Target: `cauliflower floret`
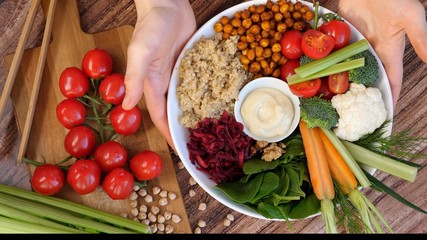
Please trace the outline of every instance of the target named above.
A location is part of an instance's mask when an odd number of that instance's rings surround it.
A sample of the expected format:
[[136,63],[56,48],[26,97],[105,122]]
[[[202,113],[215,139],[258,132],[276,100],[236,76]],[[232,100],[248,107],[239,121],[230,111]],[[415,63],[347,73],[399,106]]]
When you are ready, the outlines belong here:
[[334,132],[340,139],[350,141],[358,141],[363,135],[371,133],[380,126],[387,119],[387,111],[383,101],[381,92],[376,87],[369,87],[367,88],[362,84],[351,83],[349,91],[344,94],[340,94],[336,95],[331,99],[332,105],[337,111],[339,115],[339,120]]

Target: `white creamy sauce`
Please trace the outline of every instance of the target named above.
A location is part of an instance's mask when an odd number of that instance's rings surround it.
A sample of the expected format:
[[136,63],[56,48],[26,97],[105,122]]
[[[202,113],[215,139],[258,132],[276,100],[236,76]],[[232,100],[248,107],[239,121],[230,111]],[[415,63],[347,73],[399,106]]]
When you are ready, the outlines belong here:
[[276,89],[266,87],[264,88],[257,89],[249,93],[243,101],[240,112],[245,125],[252,133],[261,138],[269,138],[279,136],[287,132],[291,125],[294,114],[292,103],[288,97],[282,92]]

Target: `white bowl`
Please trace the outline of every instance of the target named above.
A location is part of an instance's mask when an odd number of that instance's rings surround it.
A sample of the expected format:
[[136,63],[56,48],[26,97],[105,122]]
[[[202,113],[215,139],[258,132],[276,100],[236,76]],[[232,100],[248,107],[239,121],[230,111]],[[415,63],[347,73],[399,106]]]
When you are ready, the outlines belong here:
[[[253,80],[244,86],[240,91],[237,99],[235,104],[234,113],[236,121],[242,123],[244,126],[244,133],[256,140],[262,141],[273,142],[278,142],[284,139],[294,132],[294,131],[298,126],[300,119],[300,102],[298,97],[291,92],[289,87],[287,83],[283,80],[271,77],[262,77]],[[290,114],[291,120],[290,118],[289,126],[286,131],[281,134],[270,136],[265,136],[255,133],[247,123],[245,118],[241,112],[243,104],[248,95],[252,93],[258,89],[262,89],[265,88],[270,88],[275,89],[283,93],[289,100],[291,104],[291,109],[290,113],[283,113],[286,114]],[[260,130],[261,126],[253,126],[252,129],[257,128],[254,130]],[[251,114],[251,118],[256,118],[255,114]],[[271,121],[265,124],[270,125]],[[263,106],[263,108],[268,107],[270,106]],[[270,128],[273,126],[268,126],[266,127]],[[284,125],[282,122],[281,124],[283,127]]]
[[[250,5],[265,4],[267,0],[252,0],[237,5],[223,11],[208,21],[195,33],[184,47],[178,58],[173,70],[169,87],[168,92],[167,108],[168,120],[172,137],[177,153],[188,172],[202,188],[216,200],[230,208],[245,215],[261,219],[267,219],[259,213],[245,205],[234,202],[220,190],[213,188],[217,185],[211,180],[207,174],[196,169],[189,159],[189,153],[187,147],[187,143],[189,140],[189,131],[180,125],[179,118],[182,114],[176,94],[176,89],[179,84],[179,65],[187,50],[192,48],[194,43],[199,40],[202,36],[210,37],[214,35],[213,25],[220,20],[222,16],[232,17],[236,11],[247,9]],[[393,106],[390,86],[388,78],[385,72],[384,67],[380,64],[379,78],[376,82],[375,86],[380,90],[388,113],[387,117],[392,120],[393,114]],[[350,43],[365,38],[354,26],[349,23],[352,33]],[[332,13],[332,11],[320,6],[319,10],[319,14]],[[366,166],[361,166],[367,171],[372,174],[377,170]],[[391,134],[392,125],[390,124],[385,134],[387,136]],[[313,2],[299,1],[312,8]],[[381,62],[370,44],[369,48],[374,54],[379,62]],[[268,219],[276,221],[286,221],[282,219]]]

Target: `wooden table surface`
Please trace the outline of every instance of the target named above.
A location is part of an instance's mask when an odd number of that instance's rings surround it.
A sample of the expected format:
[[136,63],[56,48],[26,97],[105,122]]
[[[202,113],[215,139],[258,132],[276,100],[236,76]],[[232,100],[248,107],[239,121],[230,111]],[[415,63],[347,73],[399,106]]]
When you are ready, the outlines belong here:
[[[202,233],[322,233],[326,230],[320,216],[304,220],[292,222],[295,231],[290,231],[285,222],[277,222],[257,219],[243,215],[223,205],[214,199],[199,186],[189,184],[190,175],[186,170],[176,168],[178,178],[192,229],[196,228],[199,220],[206,221],[206,227],[202,228]],[[404,80],[401,94],[394,112],[393,131],[401,131],[410,129],[419,136],[427,137],[427,108],[425,104],[427,100],[427,65],[420,60],[407,39],[403,62],[404,66]],[[30,189],[28,169],[25,165],[16,161],[20,139],[12,104],[9,100],[4,113],[0,117],[0,183],[21,188]],[[133,0],[78,0],[82,28],[85,32],[94,33],[127,24],[134,25],[136,18],[136,14]],[[427,233],[427,216],[406,206],[384,193],[380,193],[371,189],[367,189],[363,191],[383,215],[396,233]],[[15,51],[31,0],[0,0],[0,56],[8,55]],[[378,171],[374,175],[385,184],[410,201],[423,209],[427,209],[427,171],[425,159],[415,159],[411,161],[422,165],[415,182],[411,183]],[[196,16],[198,27],[202,26],[206,21],[223,10],[243,1],[233,0],[190,0]],[[27,48],[40,46],[44,27],[44,15],[40,8],[27,44]],[[319,1],[321,5],[333,11],[337,11],[337,3],[333,0]],[[0,90],[2,90],[7,76],[4,66],[0,63]],[[232,214],[235,219],[230,226],[224,226],[223,222],[227,214]],[[427,145],[423,144],[416,149],[420,153],[427,154]],[[203,202],[207,204],[207,209],[203,211],[198,210],[198,205]],[[181,160],[171,151],[172,156],[176,164]],[[197,194],[191,198],[189,194],[189,190],[194,190]]]

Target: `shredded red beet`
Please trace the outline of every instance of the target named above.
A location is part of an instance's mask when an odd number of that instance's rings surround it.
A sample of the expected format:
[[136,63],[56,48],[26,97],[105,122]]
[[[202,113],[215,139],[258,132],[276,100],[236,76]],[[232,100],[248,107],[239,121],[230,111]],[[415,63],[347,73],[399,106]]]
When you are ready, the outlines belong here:
[[215,183],[222,183],[231,182],[236,180],[243,176],[243,172],[242,168],[245,161],[249,159],[249,150],[255,141],[243,132],[243,125],[235,120],[236,119],[225,111],[220,119],[211,118],[206,118],[199,122],[196,128],[190,129],[189,141],[187,145],[189,152],[190,161],[195,165],[198,170],[206,172]]

